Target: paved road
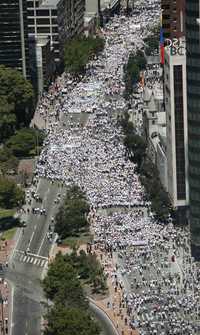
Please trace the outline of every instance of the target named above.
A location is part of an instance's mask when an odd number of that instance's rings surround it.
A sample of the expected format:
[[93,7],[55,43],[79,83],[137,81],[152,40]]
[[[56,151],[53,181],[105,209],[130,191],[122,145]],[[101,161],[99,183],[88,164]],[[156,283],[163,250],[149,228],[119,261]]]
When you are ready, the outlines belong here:
[[54,201],[59,193],[64,194],[64,189],[58,184],[51,184],[46,180],[40,180],[36,191],[43,200],[41,204],[33,200],[32,207],[47,208],[47,215],[37,215],[30,213],[26,219],[27,227],[21,230],[20,237],[15,250],[9,264],[9,269],[7,275],[6,275],[13,285],[14,290],[13,309],[13,320],[12,335],[35,335],[40,334],[42,309],[41,302],[43,299],[42,291],[40,285],[40,281],[42,274],[46,269],[48,264],[48,256],[52,243],[48,240],[47,235],[49,231],[49,223],[52,227],[51,220],[52,216],[54,217],[59,205],[54,203]]
[[[33,200],[30,208],[45,208],[47,215],[33,214],[30,210],[30,214],[25,219],[28,227],[21,229],[19,239],[9,264],[9,269],[6,276],[13,285],[14,293],[13,302],[12,335],[39,335],[41,328],[41,316],[43,307],[41,303],[44,299],[40,284],[40,280],[47,268],[49,252],[52,244],[47,238],[47,234],[49,231],[49,225],[53,226],[51,221],[59,207],[59,203],[55,204],[55,199],[58,199],[58,195],[60,192],[62,200],[65,190],[58,182],[53,184],[45,179],[41,179],[38,184],[36,192],[42,199],[42,204]],[[64,123],[63,127],[68,127],[72,122],[75,127],[77,123],[84,125],[87,121],[88,115],[84,113],[71,116],[63,116],[62,121]]]

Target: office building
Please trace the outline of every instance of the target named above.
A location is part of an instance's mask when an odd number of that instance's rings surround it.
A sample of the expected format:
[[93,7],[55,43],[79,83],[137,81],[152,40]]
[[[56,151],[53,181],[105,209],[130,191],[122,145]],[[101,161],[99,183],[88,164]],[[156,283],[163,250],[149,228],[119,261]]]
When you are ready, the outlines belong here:
[[51,46],[54,50],[55,62],[59,63],[60,59],[59,40],[58,26],[57,17],[57,5],[60,0],[47,0],[43,1],[39,0],[27,0],[28,24],[28,31],[29,37],[32,41],[34,37],[35,38],[43,39],[48,36],[50,39]]
[[81,34],[84,30],[84,22],[85,0],[67,0],[69,1],[61,0],[27,0],[28,12],[28,17],[29,37],[35,37],[40,38],[49,37],[50,39],[51,45],[54,50],[55,57],[55,61],[58,65],[63,56],[63,52],[64,44],[70,39],[77,35]]
[[[43,88],[47,88],[48,79],[53,76],[52,70],[55,69],[54,72],[62,71],[63,66],[64,50],[65,43],[75,36],[84,32],[84,20],[85,0],[27,0],[28,22],[28,30],[31,49],[32,54],[37,56],[31,58],[32,77],[35,84],[36,80],[36,76],[38,76],[36,85],[38,94],[41,95],[42,89],[42,83],[44,84]],[[52,61],[52,60],[52,54],[55,62],[55,68]],[[41,65],[45,65],[45,69],[41,69]],[[33,48],[34,44],[36,49],[34,54]],[[50,59],[50,66],[46,66],[49,62]],[[50,42],[50,50],[49,47],[49,40]]]
[[187,118],[187,100],[186,77],[186,64],[185,43],[181,49],[181,54],[177,53],[177,54],[170,48],[165,47],[164,81],[166,119],[167,131],[167,160],[168,182],[168,192],[173,206],[177,211],[177,219],[181,224],[186,223],[186,217],[189,201],[188,169],[188,141]]
[[25,78],[29,77],[29,63],[28,40],[27,21],[26,0],[2,0],[0,4],[0,63],[8,67],[15,68],[22,72],[22,73]]
[[174,38],[179,38],[185,36],[185,0],[173,0],[175,1],[167,0],[161,0],[162,16],[162,25],[164,32],[164,37],[167,38],[173,39]]
[[186,30],[187,52],[187,90],[188,112],[188,142],[189,164],[189,184],[190,206],[190,213],[189,220],[191,228],[192,250],[196,258],[200,258],[200,89],[199,91],[200,83],[200,28],[199,24],[200,12],[200,0],[186,0]]

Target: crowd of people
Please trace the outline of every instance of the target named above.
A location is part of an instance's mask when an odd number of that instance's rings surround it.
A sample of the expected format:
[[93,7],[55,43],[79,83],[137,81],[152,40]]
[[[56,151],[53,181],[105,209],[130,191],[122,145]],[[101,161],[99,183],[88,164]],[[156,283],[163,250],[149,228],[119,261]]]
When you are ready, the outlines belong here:
[[[50,92],[42,98],[37,111],[44,119],[48,117],[47,136],[36,169],[36,179],[47,178],[51,183],[59,181],[65,186],[76,184],[84,191],[91,206],[91,229],[94,235],[94,245],[114,260],[115,266],[112,272],[105,266],[105,271],[108,276],[114,276],[113,285],[119,285],[123,290],[123,301],[127,309],[128,316],[131,327],[137,328],[142,335],[177,335],[186,334],[190,335],[199,333],[199,272],[194,266],[190,253],[188,229],[175,228],[169,219],[168,225],[156,222],[150,210],[150,204],[147,200],[144,189],[135,170],[135,165],[128,160],[123,142],[123,135],[117,119],[127,107],[127,103],[124,99],[123,95],[125,87],[123,80],[123,66],[127,62],[130,52],[144,48],[143,38],[147,37],[152,26],[158,23],[160,12],[159,2],[155,0],[143,0],[142,5],[135,3],[135,14],[129,17],[119,16],[112,19],[102,31],[105,41],[105,49],[99,56],[88,64],[86,74],[78,83],[68,75],[64,74],[51,88]],[[159,66],[149,70],[150,86],[159,78]],[[74,122],[74,115],[85,115],[84,122],[80,121],[80,117]],[[49,106],[53,114],[48,116]],[[140,109],[143,104],[140,100]]]

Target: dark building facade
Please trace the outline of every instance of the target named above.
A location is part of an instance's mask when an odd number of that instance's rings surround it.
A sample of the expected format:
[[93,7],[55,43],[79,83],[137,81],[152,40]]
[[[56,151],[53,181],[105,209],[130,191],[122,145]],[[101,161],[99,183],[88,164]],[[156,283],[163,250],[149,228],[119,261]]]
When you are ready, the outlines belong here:
[[161,0],[162,14],[162,24],[164,32],[164,37],[173,39],[174,38],[179,38],[183,36],[185,36],[185,0]]
[[71,40],[72,39],[77,36],[79,36],[84,33],[84,22],[85,4],[85,0],[70,0],[66,1],[64,0],[60,0],[57,5],[57,20],[58,24],[59,42],[60,58],[62,62],[63,58],[64,52],[64,47],[67,41]]
[[28,39],[27,16],[26,4],[26,0],[1,0],[0,3],[0,63],[8,67],[15,68],[22,72],[25,78],[29,77],[29,62]]
[[188,145],[189,167],[189,184],[190,206],[190,214],[189,218],[191,227],[192,249],[196,258],[200,258],[200,28],[199,24],[200,10],[200,5],[199,0],[186,0],[186,31],[187,53],[187,89],[188,111]]

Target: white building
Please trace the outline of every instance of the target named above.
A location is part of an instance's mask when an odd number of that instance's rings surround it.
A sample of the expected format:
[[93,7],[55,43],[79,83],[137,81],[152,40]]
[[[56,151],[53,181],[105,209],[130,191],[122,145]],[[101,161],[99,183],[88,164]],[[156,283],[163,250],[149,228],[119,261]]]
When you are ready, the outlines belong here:
[[174,207],[181,211],[188,205],[189,198],[188,181],[188,136],[187,113],[187,104],[186,81],[186,56],[183,46],[179,49],[175,49],[165,48],[164,80],[165,103],[166,113],[167,135],[167,143],[168,187],[168,192]]

